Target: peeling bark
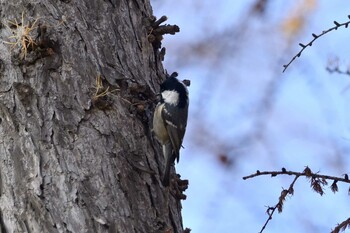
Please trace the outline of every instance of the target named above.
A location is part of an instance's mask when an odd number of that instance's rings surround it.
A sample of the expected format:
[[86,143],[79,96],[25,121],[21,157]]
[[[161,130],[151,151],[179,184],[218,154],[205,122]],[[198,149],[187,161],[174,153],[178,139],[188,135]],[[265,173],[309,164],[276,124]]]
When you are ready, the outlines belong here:
[[[25,60],[20,56],[21,50],[20,45],[12,47],[4,43],[0,44],[0,210],[0,232],[174,232],[182,232],[181,205],[161,184],[160,177],[164,162],[159,145],[153,140],[150,123],[154,106],[154,95],[164,75],[161,62],[148,39],[149,18],[153,15],[149,1],[134,0],[124,1],[109,0],[59,1],[46,0],[40,1],[29,0],[15,1],[0,0],[1,6],[0,14],[2,24],[0,35],[2,41],[11,41],[11,29],[6,26],[8,20],[20,22],[23,11],[25,22],[32,23],[38,18],[38,29],[31,32],[36,44],[28,49]],[[96,79],[101,76],[101,91],[97,92]]]

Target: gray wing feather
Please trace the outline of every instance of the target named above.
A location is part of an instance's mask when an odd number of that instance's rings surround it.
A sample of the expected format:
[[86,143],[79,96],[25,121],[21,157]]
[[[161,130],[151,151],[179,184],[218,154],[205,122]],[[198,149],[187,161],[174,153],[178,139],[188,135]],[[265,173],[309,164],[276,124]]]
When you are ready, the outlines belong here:
[[[176,158],[178,163],[179,159],[179,152],[182,145],[183,138],[185,133],[187,120],[187,108],[185,109],[180,109],[180,110],[175,107],[169,105],[165,108],[163,108],[163,112],[162,112],[165,125],[166,126],[173,149],[174,155],[175,153],[174,161],[171,162],[174,162]],[[165,109],[170,109],[168,110],[172,112],[171,116],[167,110]]]

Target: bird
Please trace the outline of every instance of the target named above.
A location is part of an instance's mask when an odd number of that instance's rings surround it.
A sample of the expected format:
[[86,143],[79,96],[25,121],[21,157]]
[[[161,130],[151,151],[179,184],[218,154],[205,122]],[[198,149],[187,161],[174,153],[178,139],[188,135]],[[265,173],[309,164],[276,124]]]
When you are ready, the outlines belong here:
[[175,160],[179,163],[180,152],[187,125],[189,102],[189,95],[188,90],[185,84],[177,79],[178,74],[175,72],[170,75],[168,75],[163,83],[160,84],[160,99],[155,109],[153,117],[153,131],[156,137],[161,144],[166,163],[162,181],[163,186],[169,186],[170,180],[170,172],[171,166],[174,166]]

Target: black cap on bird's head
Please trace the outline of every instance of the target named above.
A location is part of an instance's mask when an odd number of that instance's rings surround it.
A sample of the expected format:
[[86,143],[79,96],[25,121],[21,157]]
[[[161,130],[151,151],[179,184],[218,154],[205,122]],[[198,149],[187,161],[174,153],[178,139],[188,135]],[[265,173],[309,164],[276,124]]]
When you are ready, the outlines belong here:
[[175,87],[177,82],[179,82],[177,78],[175,78],[179,75],[178,74],[177,72],[174,72],[170,75],[167,74],[166,77],[165,81],[160,85],[160,90],[161,92],[165,90],[174,90]]

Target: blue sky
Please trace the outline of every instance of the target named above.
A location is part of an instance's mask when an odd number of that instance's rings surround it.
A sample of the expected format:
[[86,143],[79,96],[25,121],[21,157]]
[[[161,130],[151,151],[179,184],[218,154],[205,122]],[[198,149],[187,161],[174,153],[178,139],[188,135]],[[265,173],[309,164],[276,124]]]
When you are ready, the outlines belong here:
[[[283,167],[295,171],[302,171],[306,165],[323,174],[338,176],[349,172],[350,130],[350,100],[350,76],[328,73],[325,69],[330,58],[339,56],[340,68],[346,70],[350,64],[348,40],[349,29],[339,29],[319,39],[310,47],[282,74],[283,67],[299,50],[299,42],[307,43],[312,38],[311,33],[318,33],[333,26],[333,21],[345,22],[350,8],[349,4],[339,0],[330,1],[322,0],[270,0],[264,17],[249,16],[249,8],[254,1],[215,1],[211,0],[197,1],[165,1],[153,0],[152,4],[155,16],[168,15],[167,23],[179,25],[182,31],[174,36],[165,36],[163,44],[167,49],[164,65],[169,72],[178,71],[182,78],[191,79],[190,96],[190,115],[180,162],[176,167],[182,177],[190,180],[190,186],[186,192],[188,199],[183,202],[183,226],[191,228],[193,232],[259,232],[267,218],[266,207],[276,205],[282,188],[287,188],[292,181],[293,177],[259,177],[243,181],[242,177],[258,170],[279,170]],[[336,225],[349,217],[348,185],[339,184],[339,192],[334,195],[328,187],[322,197],[310,189],[310,183],[302,178],[295,184],[295,195],[287,199],[282,214],[275,214],[264,232],[330,232]],[[308,3],[314,6],[305,15],[302,30],[288,38],[283,32],[283,23],[301,6]],[[203,57],[194,53],[188,53],[195,44],[208,40]],[[220,153],[226,154],[233,162],[229,168],[217,160]]]

